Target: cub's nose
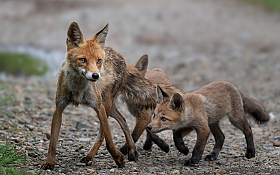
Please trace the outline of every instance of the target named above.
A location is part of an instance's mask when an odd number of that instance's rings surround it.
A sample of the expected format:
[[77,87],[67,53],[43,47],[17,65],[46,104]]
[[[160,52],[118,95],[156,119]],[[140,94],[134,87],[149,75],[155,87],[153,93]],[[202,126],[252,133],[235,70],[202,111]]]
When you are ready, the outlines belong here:
[[93,79],[97,80],[99,78],[99,74],[95,73],[93,73],[92,76]]
[[149,124],[147,127],[148,130],[151,130],[152,128]]

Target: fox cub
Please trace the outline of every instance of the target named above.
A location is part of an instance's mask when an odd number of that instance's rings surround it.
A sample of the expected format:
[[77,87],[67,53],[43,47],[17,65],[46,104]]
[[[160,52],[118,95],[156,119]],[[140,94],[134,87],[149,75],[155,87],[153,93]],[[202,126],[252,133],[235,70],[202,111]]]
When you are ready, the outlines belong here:
[[189,151],[185,146],[182,138],[194,130],[197,132],[197,140],[190,159],[185,161],[185,165],[197,164],[201,159],[210,132],[214,135],[215,143],[214,147],[211,153],[204,158],[208,161],[216,160],[224,142],[225,137],[219,126],[219,122],[224,116],[228,116],[231,123],[236,127],[242,131],[245,136],[247,144],[247,150],[245,156],[249,159],[255,157],[255,151],[252,130],[245,116],[245,112],[251,115],[259,122],[267,122],[274,116],[265,112],[259,102],[244,95],[233,85],[227,82],[213,82],[196,91],[182,95],[176,93],[169,97],[158,85],[157,90],[157,102],[160,103],[156,108],[153,117],[152,122],[148,125],[148,129],[155,133],[170,129],[173,130],[173,134],[175,145],[179,151],[187,155]]

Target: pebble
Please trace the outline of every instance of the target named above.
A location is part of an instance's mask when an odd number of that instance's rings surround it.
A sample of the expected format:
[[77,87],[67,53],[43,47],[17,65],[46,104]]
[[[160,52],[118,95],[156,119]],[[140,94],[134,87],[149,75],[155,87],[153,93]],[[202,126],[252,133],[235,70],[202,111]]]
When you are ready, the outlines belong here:
[[105,155],[108,154],[108,150],[102,150],[101,153]]
[[78,140],[82,142],[86,142],[90,141],[90,138],[78,138]]
[[28,156],[36,158],[37,156],[38,158],[38,154],[34,152],[28,152]]
[[15,142],[18,143],[19,143],[20,139],[19,137],[11,137],[10,140]]
[[280,141],[278,140],[275,140],[271,141],[273,144],[273,146],[278,147],[280,146]]
[[75,164],[78,166],[86,166],[86,163],[83,163],[79,162]]
[[27,128],[31,131],[33,131],[35,128],[35,126],[31,125],[26,125]]

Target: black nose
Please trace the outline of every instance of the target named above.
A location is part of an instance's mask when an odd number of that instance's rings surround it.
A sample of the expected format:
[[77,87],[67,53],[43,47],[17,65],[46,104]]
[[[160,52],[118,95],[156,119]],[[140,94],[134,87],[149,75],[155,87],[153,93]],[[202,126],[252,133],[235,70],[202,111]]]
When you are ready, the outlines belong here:
[[95,73],[93,73],[92,76],[93,79],[98,79],[99,78],[99,74]]
[[151,130],[152,128],[149,124],[147,127],[148,130]]

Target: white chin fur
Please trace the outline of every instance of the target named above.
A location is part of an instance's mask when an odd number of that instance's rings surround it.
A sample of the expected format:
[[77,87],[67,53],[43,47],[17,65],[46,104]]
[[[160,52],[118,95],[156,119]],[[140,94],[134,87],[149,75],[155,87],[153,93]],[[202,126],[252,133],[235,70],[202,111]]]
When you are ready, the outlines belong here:
[[269,113],[270,119],[270,121],[273,121],[276,117],[272,114],[274,113]]

